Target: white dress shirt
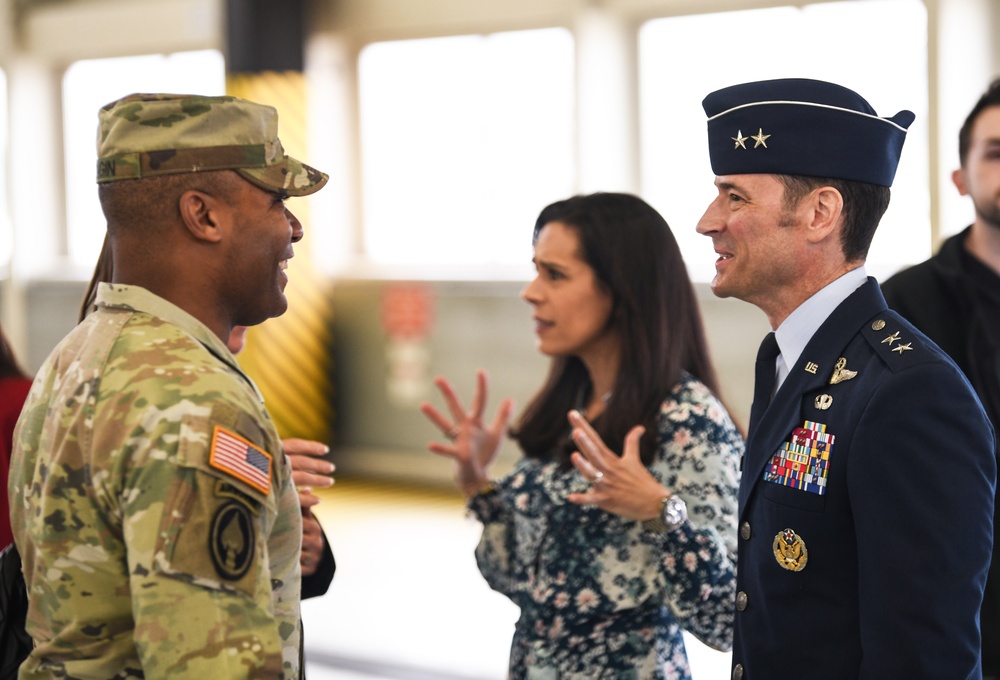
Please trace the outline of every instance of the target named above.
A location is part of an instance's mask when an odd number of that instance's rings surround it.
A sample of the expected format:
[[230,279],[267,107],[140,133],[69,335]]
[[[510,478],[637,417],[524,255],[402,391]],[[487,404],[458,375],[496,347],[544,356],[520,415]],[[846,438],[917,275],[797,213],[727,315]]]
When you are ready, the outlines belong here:
[[812,337],[836,307],[867,281],[866,269],[862,265],[836,279],[814,294],[793,311],[775,331],[780,353],[776,360],[777,370],[774,391],[776,393]]

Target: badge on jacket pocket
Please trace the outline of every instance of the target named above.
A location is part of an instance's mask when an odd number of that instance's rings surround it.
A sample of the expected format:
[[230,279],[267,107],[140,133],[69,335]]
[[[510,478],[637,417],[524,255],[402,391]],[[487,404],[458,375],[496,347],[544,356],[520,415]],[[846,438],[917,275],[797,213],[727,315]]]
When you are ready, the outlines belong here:
[[826,424],[806,420],[803,427],[794,428],[789,441],[785,442],[773,456],[771,462],[764,470],[764,481],[821,495],[825,494],[831,453],[835,437],[831,434],[826,433]]
[[802,538],[789,527],[775,536],[772,546],[774,555],[779,565],[788,570],[798,572],[805,568],[808,560],[808,551]]

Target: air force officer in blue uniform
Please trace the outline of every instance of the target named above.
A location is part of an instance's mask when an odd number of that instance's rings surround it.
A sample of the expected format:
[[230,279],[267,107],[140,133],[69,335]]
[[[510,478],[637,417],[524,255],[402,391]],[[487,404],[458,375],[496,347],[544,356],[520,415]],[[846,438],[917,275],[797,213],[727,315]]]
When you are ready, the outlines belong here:
[[867,276],[863,266],[871,239],[889,200],[889,190],[912,114],[908,110],[883,119],[858,94],[837,85],[813,80],[775,80],[738,85],[711,93],[704,101],[717,195],[698,224],[698,231],[711,237],[718,257],[712,291],[720,297],[737,297],[761,308],[774,330],[762,344],[740,491],[738,578],[732,677],[736,680],[967,679],[980,678],[979,608],[991,555],[996,467],[992,428],[962,372],[937,346],[887,306],[874,279]]

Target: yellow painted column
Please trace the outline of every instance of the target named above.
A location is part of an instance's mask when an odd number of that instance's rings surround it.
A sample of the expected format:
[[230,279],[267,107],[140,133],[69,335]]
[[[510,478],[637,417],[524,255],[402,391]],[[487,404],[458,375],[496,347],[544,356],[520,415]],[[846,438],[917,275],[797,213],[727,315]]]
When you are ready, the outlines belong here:
[[[289,308],[283,315],[248,330],[246,348],[238,357],[240,364],[257,384],[264,396],[266,406],[283,438],[297,437],[331,442],[333,418],[330,343],[332,312],[330,282],[315,268],[310,236],[309,197],[289,199],[287,205],[302,223],[305,236],[295,247],[295,256],[289,263],[286,293]],[[279,114],[279,137],[287,153],[308,163],[307,87],[304,74],[296,71],[232,74],[227,77],[228,94],[276,107]]]

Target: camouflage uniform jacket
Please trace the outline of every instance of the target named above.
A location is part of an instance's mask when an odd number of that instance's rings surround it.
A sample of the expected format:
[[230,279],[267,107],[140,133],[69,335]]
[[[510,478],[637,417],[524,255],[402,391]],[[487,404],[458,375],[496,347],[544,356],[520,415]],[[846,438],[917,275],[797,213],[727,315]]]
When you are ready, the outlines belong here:
[[30,602],[27,628],[36,645],[19,678],[297,678],[299,674],[299,614],[301,519],[289,463],[257,390],[218,337],[189,314],[140,287],[101,284],[95,311],[60,343],[38,373],[17,430],[9,484],[15,539],[22,555]]

